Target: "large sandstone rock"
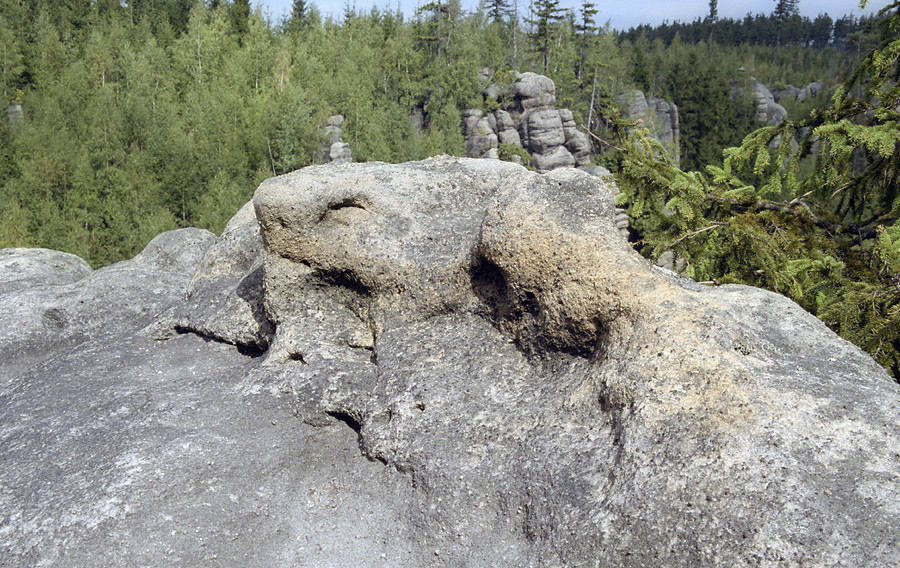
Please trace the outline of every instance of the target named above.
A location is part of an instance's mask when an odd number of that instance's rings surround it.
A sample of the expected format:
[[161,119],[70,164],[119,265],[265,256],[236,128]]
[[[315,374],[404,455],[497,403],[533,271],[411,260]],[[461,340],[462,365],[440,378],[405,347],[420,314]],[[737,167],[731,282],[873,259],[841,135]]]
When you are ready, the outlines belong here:
[[531,72],[526,72],[517,74],[513,88],[515,92],[515,98],[518,106],[524,110],[538,109],[543,108],[549,108],[553,106],[556,100],[555,93],[555,83],[548,77]]
[[563,146],[556,146],[551,148],[545,153],[535,153],[532,155],[534,162],[535,168],[539,173],[544,173],[561,168],[570,168],[576,166],[576,158]]
[[787,85],[787,88],[772,90],[771,93],[776,103],[780,103],[784,100],[793,99],[800,102],[804,102],[809,99],[818,97],[822,94],[824,87],[822,83],[818,82],[813,82],[801,89],[792,85]]
[[13,291],[32,288],[37,286],[69,284],[78,281],[92,272],[90,265],[78,256],[67,253],[38,248],[9,248],[0,250],[0,294],[8,293]]
[[327,121],[323,133],[324,144],[318,153],[318,161],[324,163],[348,163],[352,162],[352,151],[349,145],[342,138],[342,127],[344,119],[343,115],[332,115]]
[[[510,89],[516,95],[508,97],[508,91],[496,85],[489,85],[484,92],[484,96],[492,101],[492,105],[502,106],[485,115],[480,109],[470,109],[463,113],[463,134],[466,141],[467,156],[477,158],[498,158],[500,144],[521,148],[532,157],[531,163],[541,174],[556,168],[590,165],[592,146],[589,135],[578,130],[572,112],[567,109],[555,110],[555,84],[547,77],[530,72],[518,74]],[[486,68],[479,76],[485,81],[490,81],[491,75]],[[521,156],[514,152],[509,159],[521,162]]]
[[622,108],[623,119],[631,121],[640,120],[642,127],[647,129],[653,137],[657,139],[665,149],[676,165],[680,165],[680,126],[677,106],[662,99],[652,97],[647,98],[641,90],[631,89],[621,92],[614,101]]
[[205,337],[214,337],[220,340],[249,349],[266,350],[273,329],[264,312],[262,301],[262,288],[263,270],[261,258],[262,241],[252,204],[248,203],[232,218],[215,244],[208,248],[190,282],[185,299],[175,308],[172,321],[166,320],[170,331],[190,331]]
[[[0,398],[1,563],[10,565],[431,566],[894,566],[900,561],[900,389],[873,360],[782,296],[743,286],[704,287],[652,266],[633,251],[614,227],[613,189],[602,179],[568,167],[541,176],[505,162],[444,158],[404,165],[366,164],[314,167],[263,182],[253,199],[262,245],[239,261],[234,233],[206,251],[192,282],[216,282],[228,296],[238,278],[262,260],[262,287],[251,288],[274,332],[264,357],[229,348],[236,339],[210,325],[203,341],[188,332],[160,342],[138,330],[111,337],[95,334],[50,362],[20,368]],[[213,308],[225,321],[247,321],[247,306],[231,300]],[[245,210],[230,226],[257,244]],[[202,306],[201,294],[181,301]],[[288,399],[301,420],[288,416]]]
[[497,158],[498,136],[496,132],[496,119],[493,114],[486,117],[482,111],[474,109],[465,112],[463,119],[463,134],[466,141],[467,156],[477,158]]
[[754,78],[750,77],[750,83],[752,91],[752,95],[757,102],[757,113],[756,118],[757,122],[769,125],[776,125],[782,122],[787,116],[787,112],[784,107],[776,102],[773,94],[766,86]]
[[589,135],[579,130],[578,130],[573,114],[569,109],[562,109],[559,111],[564,131],[565,143],[565,147],[572,155],[578,167],[589,167],[592,147]]
[[8,126],[12,132],[15,132],[18,127],[24,120],[24,111],[22,106],[16,102],[8,106],[6,110],[6,121]]
[[526,148],[535,153],[543,154],[557,147],[563,146],[565,142],[565,136],[559,111],[555,109],[544,109],[524,113],[520,122],[520,136]]

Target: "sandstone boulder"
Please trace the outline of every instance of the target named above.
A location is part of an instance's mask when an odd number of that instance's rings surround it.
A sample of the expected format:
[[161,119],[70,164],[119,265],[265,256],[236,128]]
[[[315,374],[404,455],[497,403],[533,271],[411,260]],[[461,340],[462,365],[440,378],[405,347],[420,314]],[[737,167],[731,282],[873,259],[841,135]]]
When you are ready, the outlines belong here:
[[[167,310],[182,300],[190,279],[205,249],[213,244],[215,236],[207,231],[196,229],[182,229],[161,234],[151,241],[140,254],[130,260],[117,263],[92,272],[85,272],[85,265],[72,260],[69,255],[40,253],[19,249],[5,250],[2,257],[6,266],[33,264],[28,273],[42,275],[34,286],[7,288],[0,294],[0,378],[1,385],[29,361],[45,359],[90,339],[101,337],[112,338],[152,324]],[[53,273],[59,266],[64,266],[62,275]]]
[[576,166],[576,160],[572,154],[563,146],[554,146],[545,153],[536,153],[532,154],[535,168],[539,173],[545,173],[558,168],[570,168]]
[[17,128],[24,120],[24,111],[22,106],[17,103],[13,103],[6,108],[6,122],[12,132],[15,132]]
[[555,109],[533,110],[524,114],[520,121],[520,135],[526,149],[533,153],[542,154],[546,153],[557,147],[561,147],[565,142],[565,136],[559,111]]
[[480,110],[468,110],[464,116],[464,136],[466,143],[467,156],[477,158],[496,158],[496,150],[498,146],[498,138],[495,127],[492,127],[490,118],[493,118],[493,114],[486,117]]
[[776,102],[772,93],[766,86],[751,76],[750,81],[753,96],[757,102],[757,122],[769,125],[776,125],[782,122],[787,116],[787,111],[781,105]]
[[174,321],[168,323],[171,331],[193,332],[203,337],[211,337],[249,349],[266,350],[273,329],[265,315],[262,303],[262,241],[252,203],[248,203],[232,218],[215,244],[207,249],[191,279],[184,301],[178,305],[173,315]]
[[[263,182],[252,199],[262,244],[253,261],[201,262],[193,281],[215,280],[214,273],[237,274],[263,260],[262,286],[253,290],[274,332],[263,357],[183,333],[157,343],[139,334],[92,338],[49,365],[36,364],[18,372],[0,399],[1,562],[12,565],[62,565],[383,566],[892,566],[900,563],[900,389],[872,359],[784,297],[744,286],[705,287],[652,265],[632,250],[615,228],[614,187],[573,167],[540,175],[504,162],[443,157],[404,165],[364,164],[313,167]],[[234,341],[211,328],[207,340]],[[247,313],[232,301],[219,312]],[[287,398],[301,420],[290,420]],[[245,210],[231,228],[247,224]]]
[[352,151],[349,145],[342,140],[342,127],[344,120],[343,115],[333,115],[327,121],[323,133],[324,145],[318,153],[318,161],[324,163],[348,163],[352,162]]
[[551,79],[545,76],[530,72],[518,73],[513,87],[515,92],[515,98],[519,107],[525,110],[548,108],[553,106],[556,100],[555,93],[555,85]]

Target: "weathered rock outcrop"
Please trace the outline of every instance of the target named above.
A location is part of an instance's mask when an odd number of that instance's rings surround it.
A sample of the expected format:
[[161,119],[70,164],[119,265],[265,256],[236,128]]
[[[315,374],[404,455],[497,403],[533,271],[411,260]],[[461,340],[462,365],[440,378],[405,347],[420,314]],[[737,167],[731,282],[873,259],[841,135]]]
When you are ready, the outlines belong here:
[[342,115],[334,115],[329,118],[324,130],[324,134],[325,144],[319,153],[319,161],[322,163],[348,163],[352,162],[352,152],[350,146],[342,140],[342,127],[344,119]]
[[[105,564],[261,566],[332,565],[377,566],[891,566],[900,563],[900,389],[872,359],[784,297],[744,286],[703,287],[652,266],[633,251],[614,227],[613,191],[602,179],[568,167],[542,176],[499,161],[441,158],[406,165],[317,166],[264,182],[253,197],[257,226],[244,209],[217,242],[204,245],[193,280],[172,289],[183,332],[193,325],[208,339],[238,343],[225,321],[266,338],[253,357],[188,333],[152,340],[174,309],[159,305],[157,326],[107,337],[92,332],[79,347],[17,371],[0,396],[1,563],[82,566]],[[200,290],[221,290],[229,299],[204,312]],[[262,285],[239,288],[260,263]],[[256,304],[271,328],[254,328]],[[285,415],[288,398],[301,421]]]
[[647,98],[641,90],[631,89],[622,92],[615,98],[615,102],[622,108],[622,115],[625,120],[631,121],[640,120],[641,126],[647,129],[653,137],[657,139],[673,160],[676,165],[680,165],[680,124],[677,106],[663,99],[653,97]]
[[24,119],[24,111],[22,106],[17,103],[13,103],[6,108],[6,121],[11,132],[15,132]]
[[773,90],[772,93],[775,102],[780,103],[784,100],[793,99],[800,102],[804,102],[809,99],[819,97],[823,92],[824,87],[822,83],[818,82],[813,82],[803,88],[799,88],[789,84],[786,88]]
[[767,87],[757,80],[751,77],[750,81],[752,89],[752,93],[757,102],[757,122],[770,125],[776,125],[780,123],[787,117],[787,113],[783,106],[775,102],[774,96]]
[[61,285],[73,283],[88,275],[92,270],[89,264],[79,257],[71,254],[39,248],[9,248],[0,250],[0,294],[47,285]]
[[[516,82],[505,88],[492,83],[486,87],[483,94],[498,108],[485,116],[482,111],[475,109],[465,111],[463,119],[463,132],[467,147],[467,156],[477,158],[498,158],[500,143],[522,148],[532,156],[535,168],[541,173],[562,167],[585,166],[590,164],[591,143],[587,134],[579,130],[569,109],[556,110],[555,84],[548,77],[529,72],[517,74]],[[483,76],[488,79],[490,75],[483,72]]]
[[467,156],[475,158],[481,158],[498,159],[498,136],[491,124],[489,117],[485,117],[481,110],[472,109],[465,111],[463,119],[463,134],[466,141]]

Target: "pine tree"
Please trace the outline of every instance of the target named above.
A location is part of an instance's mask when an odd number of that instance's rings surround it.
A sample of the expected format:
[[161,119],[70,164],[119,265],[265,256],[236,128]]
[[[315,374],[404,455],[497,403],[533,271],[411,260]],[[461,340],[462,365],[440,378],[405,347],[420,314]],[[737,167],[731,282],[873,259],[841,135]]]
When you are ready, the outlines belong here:
[[296,33],[307,27],[309,14],[309,7],[306,0],[293,0],[291,15],[286,27],[290,31]]
[[435,61],[443,61],[445,48],[448,39],[450,26],[451,4],[449,0],[437,0],[421,6],[417,11],[418,16],[426,16],[426,20],[422,26],[422,32],[420,39],[433,46],[435,57]]
[[799,12],[799,0],[776,0],[776,6],[772,16],[776,22],[777,31],[776,32],[776,46],[775,65],[778,66],[779,55],[783,33],[789,20]]
[[577,31],[581,38],[580,47],[580,63],[577,78],[582,81],[584,80],[585,67],[588,53],[591,49],[592,37],[597,31],[594,17],[598,12],[594,3],[588,0],[584,0],[580,8],[581,22],[577,27]]
[[504,19],[510,12],[509,0],[488,0],[485,5],[486,12],[491,22],[498,24],[503,23]]
[[230,9],[230,17],[233,29],[237,36],[239,41],[242,41],[249,29],[250,7],[249,0],[233,0]]
[[4,18],[0,15],[0,98],[0,108],[5,109],[7,104],[15,98],[15,92],[18,81],[25,69],[20,44],[13,30],[9,28]]
[[717,4],[717,0],[709,0],[709,11],[708,20],[711,22],[716,22],[718,18]]
[[562,18],[562,10],[559,5],[559,0],[536,0],[534,3],[534,18],[526,20],[533,26],[531,38],[533,44],[541,56],[544,71],[548,70],[550,59],[550,48],[553,37],[554,28]]

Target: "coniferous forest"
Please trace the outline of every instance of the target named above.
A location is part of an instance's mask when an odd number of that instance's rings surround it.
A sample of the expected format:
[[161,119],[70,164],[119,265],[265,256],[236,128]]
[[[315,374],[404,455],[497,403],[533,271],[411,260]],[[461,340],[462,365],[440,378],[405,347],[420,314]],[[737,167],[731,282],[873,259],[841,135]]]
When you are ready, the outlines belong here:
[[[218,232],[263,179],[315,163],[329,115],[340,114],[354,160],[401,162],[443,153],[465,155],[460,116],[466,108],[488,109],[479,72],[487,67],[497,82],[512,81],[514,71],[534,71],[551,77],[557,86],[557,107],[572,109],[577,123],[595,134],[595,161],[617,174],[637,249],[653,260],[668,252],[678,257],[688,275],[713,285],[732,281],[762,286],[788,295],[900,376],[900,204],[897,194],[900,8],[895,1],[874,18],[801,17],[795,0],[773,2],[773,13],[718,19],[715,0],[703,20],[616,31],[604,26],[601,3],[584,1],[576,11],[562,11],[557,0],[518,1],[486,0],[474,11],[462,11],[457,0],[427,2],[412,16],[376,8],[324,18],[312,2],[295,0],[291,15],[274,22],[242,0],[0,0],[0,102],[7,113],[0,132],[0,247],[39,246],[76,253],[96,267],[132,256],[161,231],[191,225]],[[630,87],[676,103],[681,119],[681,160],[678,168],[650,141],[619,120],[614,96]],[[739,86],[750,75],[773,89],[822,83],[819,95],[785,104],[789,119],[772,127],[755,122],[755,104]]]

